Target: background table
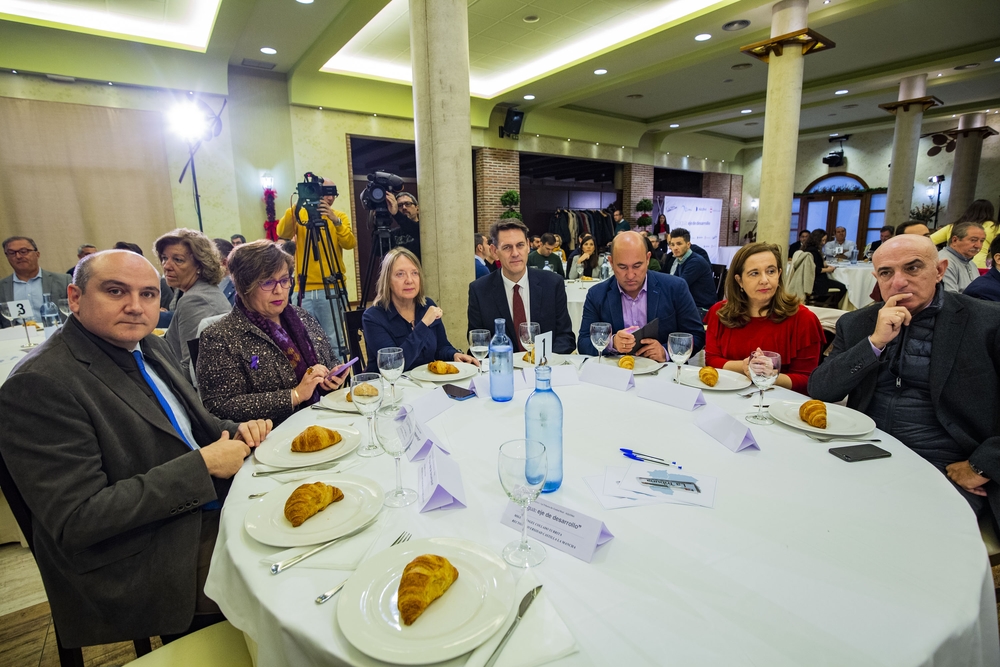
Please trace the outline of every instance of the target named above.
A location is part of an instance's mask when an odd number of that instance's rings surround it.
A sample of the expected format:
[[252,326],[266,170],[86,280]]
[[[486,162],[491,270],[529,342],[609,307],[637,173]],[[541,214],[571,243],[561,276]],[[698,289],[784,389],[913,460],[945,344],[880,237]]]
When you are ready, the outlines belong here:
[[567,306],[571,320],[574,336],[578,335],[582,319],[584,304],[588,291],[602,281],[593,280],[595,281],[566,281],[565,286],[567,297]]
[[836,267],[831,277],[847,285],[849,303],[855,309],[860,309],[872,303],[871,293],[877,282],[873,274],[873,268],[871,262],[862,262],[854,265],[847,263],[832,262],[831,265]]
[[[4,382],[14,367],[27,354],[19,348],[27,342],[23,326],[0,329],[0,385]],[[26,548],[27,543],[16,522],[5,497],[0,492],[0,544],[12,542],[18,542]],[[43,333],[31,330],[31,342],[41,343],[44,339]]]
[[[896,440],[880,435],[891,458],[850,465],[826,453],[829,447],[779,424],[752,428],[761,450],[732,453],[693,426],[692,414],[622,392],[583,384],[555,389],[564,404],[565,482],[547,499],[602,519],[616,538],[600,548],[590,564],[548,547],[548,559],[534,571],[550,600],[574,634],[580,651],[553,665],[644,665],[683,664],[739,666],[864,665],[993,665],[1000,661],[992,577],[973,513],[943,475]],[[336,601],[317,607],[312,598],[351,574],[306,568],[308,561],[274,577],[258,560],[278,550],[256,543],[242,528],[251,493],[276,488],[274,479],[250,477],[252,461],[236,476],[224,510],[207,589],[234,625],[258,641],[260,667],[283,665],[378,665],[347,642],[338,627]],[[411,531],[415,538],[442,536],[468,538],[498,552],[518,534],[499,522],[507,502],[496,475],[497,447],[507,439],[523,437],[523,405],[529,392],[520,390],[508,404],[477,397],[456,405],[429,422],[461,467],[468,508],[419,514],[416,507],[388,510],[386,534]],[[686,471],[717,476],[718,487],[714,509],[669,504],[605,511],[582,479],[628,463],[617,450],[624,445],[681,462]],[[349,472],[372,478],[388,489],[394,483],[392,459],[382,455]],[[752,399],[706,391],[707,400],[741,419],[752,408]],[[282,426],[292,432],[328,413],[305,410]],[[403,483],[415,489],[417,465],[403,461]],[[766,395],[768,401],[802,396],[778,388]],[[465,655],[447,664],[463,666]],[[641,377],[640,384],[664,379]]]

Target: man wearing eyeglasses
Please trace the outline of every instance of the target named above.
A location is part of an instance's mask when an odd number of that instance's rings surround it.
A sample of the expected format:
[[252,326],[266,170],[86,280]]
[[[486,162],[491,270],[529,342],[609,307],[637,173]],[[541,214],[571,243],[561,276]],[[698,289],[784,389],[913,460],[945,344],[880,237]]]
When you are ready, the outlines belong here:
[[[3,241],[3,249],[7,259],[15,273],[0,280],[0,303],[25,299],[30,301],[32,310],[32,319],[40,320],[40,312],[43,301],[43,295],[47,293],[53,302],[67,297],[67,289],[72,277],[66,274],[55,273],[41,269],[39,265],[40,253],[34,240],[23,236],[13,236]],[[12,324],[4,318],[0,318],[0,328],[5,328]]]
[[399,229],[394,231],[393,243],[394,247],[403,247],[408,249],[416,255],[418,259],[421,257],[420,248],[419,208],[417,200],[411,193],[401,192],[396,195],[386,193],[386,204],[388,209]]

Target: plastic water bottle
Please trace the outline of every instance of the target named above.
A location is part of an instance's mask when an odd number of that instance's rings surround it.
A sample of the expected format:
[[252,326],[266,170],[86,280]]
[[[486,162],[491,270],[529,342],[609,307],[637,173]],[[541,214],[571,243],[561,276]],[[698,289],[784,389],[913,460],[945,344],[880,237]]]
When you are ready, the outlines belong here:
[[855,248],[850,251],[850,259],[849,257],[850,264],[854,265],[858,263],[858,250]]
[[525,439],[543,442],[548,464],[548,470],[542,493],[552,492],[560,488],[563,477],[562,452],[563,428],[563,407],[560,399],[551,388],[551,366],[542,365],[535,368],[535,390],[529,397],[525,405]]
[[512,400],[514,390],[513,367],[513,348],[511,340],[505,333],[505,320],[498,317],[495,321],[495,335],[490,342],[490,362],[489,366],[490,378],[490,393],[493,401],[504,402]]
[[43,296],[43,302],[39,314],[44,327],[44,335],[47,338],[54,334],[60,325],[59,311],[57,305],[51,301],[50,294],[46,292]]
[[600,278],[602,281],[608,279],[612,273],[609,261],[607,254],[603,254],[600,269]]

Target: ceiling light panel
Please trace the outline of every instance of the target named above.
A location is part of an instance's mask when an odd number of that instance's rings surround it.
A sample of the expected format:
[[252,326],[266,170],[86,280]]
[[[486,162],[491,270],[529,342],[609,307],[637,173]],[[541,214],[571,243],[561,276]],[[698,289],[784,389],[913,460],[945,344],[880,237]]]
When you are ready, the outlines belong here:
[[222,0],[164,0],[160,2],[128,3],[126,12],[122,4],[99,2],[38,2],[34,0],[0,0],[0,19],[96,35],[202,52],[206,51],[220,5]]

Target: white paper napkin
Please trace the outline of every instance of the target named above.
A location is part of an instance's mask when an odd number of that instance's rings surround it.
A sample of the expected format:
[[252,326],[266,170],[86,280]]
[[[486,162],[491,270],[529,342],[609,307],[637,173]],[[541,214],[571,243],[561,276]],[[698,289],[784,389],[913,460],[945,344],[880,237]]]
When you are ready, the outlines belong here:
[[[549,601],[544,587],[530,607],[502,651],[495,667],[535,667],[567,656],[578,651],[573,635]],[[528,570],[517,583],[514,604],[506,620],[497,633],[470,654],[466,667],[483,667],[515,619],[522,597],[539,583],[533,572]]]
[[[381,536],[388,522],[384,515],[376,524],[359,534],[329,547],[305,560],[296,566],[303,568],[340,570],[355,570],[372,547]],[[260,559],[261,563],[268,567],[277,562],[297,556],[310,550],[317,545],[302,547],[296,547],[275,553]]]

